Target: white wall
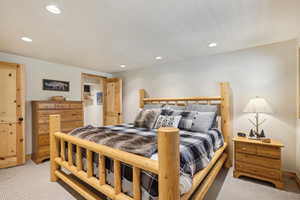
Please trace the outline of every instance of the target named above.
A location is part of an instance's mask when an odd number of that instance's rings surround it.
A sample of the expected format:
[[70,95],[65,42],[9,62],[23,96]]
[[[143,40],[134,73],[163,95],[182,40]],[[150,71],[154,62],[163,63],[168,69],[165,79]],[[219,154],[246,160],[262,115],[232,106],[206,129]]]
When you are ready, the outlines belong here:
[[[81,73],[87,73],[110,77],[111,75],[106,73],[98,72],[75,67],[47,62],[40,60],[9,54],[3,53],[0,52],[0,61],[12,62],[20,64],[25,64],[26,94],[26,153],[29,154],[32,152],[32,138],[31,103],[32,100],[48,100],[52,96],[60,95],[64,96],[69,100],[81,100]],[[50,79],[66,81],[70,81],[70,92],[64,92],[46,91],[42,90],[42,79]]]
[[275,113],[270,116],[266,116],[268,119],[263,127],[267,136],[277,139],[283,142],[285,146],[283,150],[283,163],[284,169],[288,170],[295,171],[296,167],[296,119],[297,107],[296,103],[297,95],[297,63],[296,56],[297,40],[289,41],[223,54],[177,63],[159,65],[147,68],[114,74],[123,78],[124,82],[124,91],[123,95],[124,105],[124,119],[128,122],[133,121],[138,105],[138,89],[143,88],[153,97],[167,97],[204,96],[219,95],[218,81],[229,81],[231,85],[233,100],[233,121],[234,135],[239,131],[248,131],[251,126],[247,118],[250,116],[242,112],[249,99],[256,96],[260,96],[266,98],[271,104]]

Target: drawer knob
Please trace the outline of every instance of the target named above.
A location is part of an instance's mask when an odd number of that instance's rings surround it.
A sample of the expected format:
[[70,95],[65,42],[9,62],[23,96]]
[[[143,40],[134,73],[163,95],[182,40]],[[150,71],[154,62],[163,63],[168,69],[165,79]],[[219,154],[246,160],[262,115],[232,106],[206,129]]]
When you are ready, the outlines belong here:
[[246,147],[242,147],[242,150],[246,150]]

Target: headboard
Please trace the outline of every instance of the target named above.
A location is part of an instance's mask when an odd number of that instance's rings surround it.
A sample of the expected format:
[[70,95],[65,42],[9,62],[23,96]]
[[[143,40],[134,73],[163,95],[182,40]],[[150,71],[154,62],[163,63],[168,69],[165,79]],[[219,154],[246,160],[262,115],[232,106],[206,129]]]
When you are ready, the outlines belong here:
[[139,92],[139,104],[140,108],[143,108],[145,104],[152,103],[163,103],[172,105],[185,105],[189,103],[210,104],[219,104],[220,106],[221,123],[222,133],[224,138],[224,142],[225,142],[230,146],[232,135],[231,123],[230,116],[231,118],[230,109],[230,94],[229,83],[227,82],[221,82],[220,85],[220,95],[218,96],[200,96],[192,97],[170,98],[150,98],[146,97],[146,93],[144,89],[140,89]]

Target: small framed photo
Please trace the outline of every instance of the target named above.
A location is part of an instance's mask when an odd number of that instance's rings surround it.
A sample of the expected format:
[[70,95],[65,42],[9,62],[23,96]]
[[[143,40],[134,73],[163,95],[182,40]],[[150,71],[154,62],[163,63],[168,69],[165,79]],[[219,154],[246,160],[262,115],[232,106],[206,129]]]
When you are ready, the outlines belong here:
[[103,92],[98,92],[96,93],[97,101],[97,105],[102,105],[103,103]]
[[65,81],[51,80],[47,79],[43,79],[43,90],[56,91],[68,92],[70,89],[70,83]]

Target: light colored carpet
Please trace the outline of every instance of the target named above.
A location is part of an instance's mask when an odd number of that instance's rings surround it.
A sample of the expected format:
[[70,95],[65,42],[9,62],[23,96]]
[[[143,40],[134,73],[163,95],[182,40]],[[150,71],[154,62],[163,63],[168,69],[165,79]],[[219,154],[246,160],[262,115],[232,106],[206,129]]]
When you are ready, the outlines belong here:
[[[0,169],[0,200],[79,200],[83,200],[83,198],[64,184],[60,183],[51,183],[49,180],[49,162],[46,162],[39,165],[34,164],[31,160],[26,165],[7,169]],[[232,177],[232,167],[229,171],[225,169],[219,174],[215,182],[206,196],[206,200],[251,200],[255,199],[264,200],[300,200],[300,192],[296,184],[293,180],[287,179],[285,180],[286,188],[285,190],[279,190],[275,188],[270,184],[258,181],[248,178],[243,178],[237,179]]]

